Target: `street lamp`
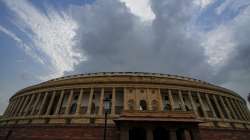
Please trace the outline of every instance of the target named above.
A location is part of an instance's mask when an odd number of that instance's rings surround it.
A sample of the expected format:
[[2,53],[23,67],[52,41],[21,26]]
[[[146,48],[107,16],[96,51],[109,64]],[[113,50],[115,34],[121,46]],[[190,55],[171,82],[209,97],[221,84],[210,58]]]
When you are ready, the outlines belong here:
[[108,98],[106,98],[103,100],[104,104],[105,118],[104,134],[104,140],[106,140],[106,134],[107,120],[107,114],[110,112],[111,108],[111,100]]

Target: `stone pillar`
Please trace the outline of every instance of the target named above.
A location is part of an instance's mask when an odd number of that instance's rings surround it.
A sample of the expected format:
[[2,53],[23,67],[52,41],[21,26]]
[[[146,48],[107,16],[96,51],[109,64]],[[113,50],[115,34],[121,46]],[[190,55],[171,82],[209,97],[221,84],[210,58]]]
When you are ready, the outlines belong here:
[[191,102],[192,107],[195,114],[198,119],[199,117],[197,110],[197,107],[194,101],[192,96],[191,91],[188,91],[188,95]]
[[147,127],[146,130],[146,140],[154,140],[153,136],[153,132],[151,127]]
[[170,89],[168,89],[169,103],[170,103],[171,111],[174,111],[174,101],[172,95],[172,93]]
[[150,89],[146,88],[145,91],[146,95],[147,109],[148,110],[152,110],[152,101],[150,91]]
[[158,90],[156,90],[158,95],[159,103],[160,112],[161,111],[165,110],[164,109],[162,96],[159,88],[156,89]]
[[18,115],[18,116],[22,116],[22,114],[25,108],[29,98],[29,96],[28,94],[25,98],[24,102],[22,106]]
[[179,99],[181,103],[181,107],[182,111],[186,111],[185,105],[182,94],[181,90],[178,90]]
[[60,95],[57,105],[56,110],[54,114],[56,115],[60,113],[59,112],[61,107],[61,105],[63,101],[64,94],[64,90],[62,90],[60,94]]
[[237,108],[236,107],[235,103],[234,103],[232,98],[230,98],[230,101],[229,99],[231,106],[232,106],[234,111],[232,112],[235,112],[236,115],[238,120],[241,120],[241,117]]
[[90,114],[91,112],[92,103],[94,91],[94,88],[91,88],[89,99],[88,106],[87,114]]
[[235,100],[233,98],[232,101],[234,105],[235,108],[240,120],[244,120],[244,118],[242,114],[241,113],[240,109],[237,104]]
[[177,140],[176,129],[169,129],[170,139],[171,140]]
[[226,111],[227,115],[229,119],[232,119],[232,117],[228,109],[228,108],[225,103],[222,96],[219,96],[219,98],[222,104],[222,107],[224,107]]
[[236,102],[236,106],[237,106],[243,119],[246,120],[247,120],[247,119],[241,107],[240,106],[239,101],[238,100],[234,101]]
[[197,96],[201,106],[201,108],[205,118],[208,118],[208,115],[205,109],[204,104],[201,98],[200,94],[203,94],[199,92],[197,92]]
[[223,114],[219,104],[215,95],[213,95],[213,98],[217,108],[218,108],[218,110],[222,119],[226,119],[225,118],[224,114]]
[[19,101],[20,99],[19,104],[20,105],[18,105],[16,110],[14,116],[18,116],[22,105],[23,105],[23,102],[25,98],[25,96],[18,97],[20,98]]
[[242,111],[243,112],[246,119],[247,120],[249,120],[248,115],[245,109],[243,103],[242,105],[241,101],[239,101],[239,105]]
[[104,88],[101,88],[101,94],[99,103],[100,103],[99,107],[99,111],[98,114],[101,115],[103,114],[103,108],[105,107],[103,107],[104,93]]
[[205,97],[209,107],[212,112],[213,118],[216,118],[217,117],[214,109],[211,102],[209,97],[208,94],[205,94]]
[[13,99],[12,103],[13,102],[9,112],[9,116],[12,117],[13,115],[13,111],[15,110],[16,104],[17,104],[16,99]]
[[248,110],[246,105],[243,104],[245,103],[239,102],[239,104],[247,119],[248,120],[250,120],[249,113],[247,112]]
[[239,109],[237,104],[235,100],[236,99],[232,99],[232,102],[237,113],[239,118],[239,120],[244,120],[244,118],[241,113],[240,109]]
[[15,108],[12,113],[12,115],[14,118],[17,111],[18,106],[19,107],[21,99],[21,97],[16,97],[17,99],[16,98],[16,103]]
[[121,127],[120,132],[120,140],[129,140],[129,129],[126,127]]
[[28,110],[29,112],[30,106],[31,106],[35,96],[35,94],[34,92],[31,96],[31,98],[25,110],[25,115],[28,115]]
[[73,89],[72,89],[68,98],[66,106],[66,110],[64,114],[68,115],[70,111],[72,101],[73,93],[74,93]]
[[128,110],[128,101],[127,97],[128,91],[126,86],[124,89],[123,100],[124,100],[123,104],[124,110]]
[[13,104],[10,110],[9,116],[12,117],[13,117],[13,113],[16,108],[17,103],[17,99],[15,97],[12,102],[13,102]]
[[112,104],[111,111],[111,115],[115,115],[115,111],[116,99],[116,93],[115,95],[116,91],[115,88],[112,88]]
[[228,105],[230,110],[232,113],[233,118],[237,119],[237,117],[233,108],[232,107],[231,103],[230,103],[228,98],[226,97],[225,99]]
[[48,94],[48,92],[46,92],[42,101],[41,105],[39,109],[38,115],[41,115],[44,108],[45,104]]
[[56,95],[56,91],[55,90],[52,94],[52,96],[49,102],[49,103],[48,107],[46,111],[46,115],[49,115],[54,101]]
[[78,97],[77,104],[76,115],[79,115],[80,113],[81,106],[83,95],[83,88],[82,90],[81,88],[80,93]]
[[11,111],[11,115],[10,113],[11,117],[14,117],[14,112],[15,114],[16,109],[18,106],[18,101],[19,101],[17,97],[16,97],[14,101],[14,103],[13,107]]
[[40,92],[37,96],[36,100],[34,104],[30,115],[32,116],[34,113],[36,109],[41,96],[41,94]]

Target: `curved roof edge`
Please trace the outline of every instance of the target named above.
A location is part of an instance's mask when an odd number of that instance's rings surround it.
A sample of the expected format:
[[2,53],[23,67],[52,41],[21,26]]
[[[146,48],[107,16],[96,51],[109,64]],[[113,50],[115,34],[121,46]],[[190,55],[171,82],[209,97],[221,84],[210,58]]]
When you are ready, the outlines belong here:
[[[52,79],[44,82],[27,87],[20,90],[15,93],[17,93],[21,92],[27,89],[31,88],[35,86],[41,85],[52,82],[77,78],[92,77],[112,76],[141,76],[156,77],[174,79],[183,80],[193,82],[197,82],[204,85],[208,85],[213,86],[220,89],[224,90],[242,98],[243,99],[245,99],[238,94],[232,90],[219,86],[203,81],[198,79],[192,78],[185,76],[176,75],[159,73],[141,72],[96,72],[94,73],[90,73],[80,74],[65,76],[57,78]],[[17,94],[13,95],[14,96]]]

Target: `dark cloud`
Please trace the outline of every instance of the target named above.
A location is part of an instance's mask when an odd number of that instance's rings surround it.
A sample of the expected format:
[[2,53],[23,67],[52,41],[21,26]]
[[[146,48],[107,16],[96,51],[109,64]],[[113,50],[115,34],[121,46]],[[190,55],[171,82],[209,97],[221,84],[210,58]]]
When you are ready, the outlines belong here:
[[178,74],[186,75],[203,79],[208,79],[211,67],[207,64],[203,48],[199,46],[201,42],[186,33],[192,18],[193,9],[192,4],[184,0],[176,2],[175,0],[170,0],[167,2],[163,0],[152,1],[152,9],[156,17],[151,23],[142,21],[137,17],[134,16],[125,5],[115,0],[100,0],[92,5],[77,7],[72,7],[73,14],[78,21],[80,26],[78,39],[80,40],[79,45],[81,49],[88,57],[88,61],[83,62],[76,67],[75,73],[89,72],[106,71],[137,71],[156,72]]
[[250,93],[250,87],[249,89],[250,81],[250,39],[249,41],[250,31],[249,25],[250,19],[249,15],[250,11],[250,8],[248,8],[244,11],[242,11],[242,13],[229,24],[227,25],[227,29],[232,31],[232,34],[235,45],[233,51],[230,55],[229,59],[227,62],[220,70],[214,78],[214,81],[219,84],[223,85],[236,91],[246,98],[247,97],[247,93]]
[[[246,84],[250,84],[249,66],[250,50],[249,46],[250,42],[248,38],[250,32],[246,21],[239,23],[232,21],[231,25],[225,25],[227,29],[231,31],[234,40],[237,45],[227,61],[221,68],[208,64],[208,59],[204,49],[201,44],[203,40],[199,38],[200,34],[197,34],[196,30],[189,30],[193,23],[194,15],[197,9],[193,3],[185,0],[178,1],[174,0],[159,0],[151,1],[151,7],[155,15],[155,19],[151,22],[142,21],[133,15],[125,5],[116,0],[99,0],[91,5],[85,6],[79,6],[71,7],[72,14],[78,22],[80,26],[78,33],[79,42],[78,47],[81,51],[87,55],[88,59],[75,67],[74,71],[66,74],[90,72],[109,71],[132,71],[155,72],[177,74],[193,77],[203,80],[235,90],[244,97],[246,97],[247,90],[250,90]],[[238,21],[244,21],[241,19],[234,19]]]

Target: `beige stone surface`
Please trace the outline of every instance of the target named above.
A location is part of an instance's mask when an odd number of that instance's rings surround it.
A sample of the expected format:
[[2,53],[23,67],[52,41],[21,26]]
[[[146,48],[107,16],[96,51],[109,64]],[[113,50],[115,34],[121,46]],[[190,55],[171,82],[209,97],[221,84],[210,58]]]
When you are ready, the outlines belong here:
[[49,122],[51,124],[63,124],[67,121],[66,120],[62,118],[63,119],[50,119]]
[[45,123],[45,119],[33,119],[31,123],[34,124],[44,124]]
[[223,122],[218,122],[218,126],[224,128],[226,128],[233,127],[229,124],[231,123]]
[[85,118],[74,118],[76,119],[72,119],[71,122],[73,124],[85,124],[89,123],[89,119]]
[[234,123],[234,126],[237,128],[244,128],[243,124],[239,123]]
[[200,123],[199,126],[204,127],[214,127],[214,126],[213,122],[206,122],[204,123]]
[[29,122],[29,120],[20,120],[19,119],[18,124],[28,124]]

